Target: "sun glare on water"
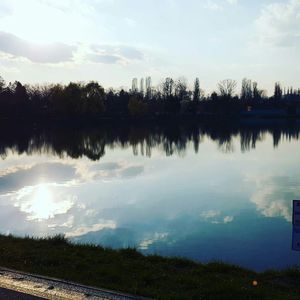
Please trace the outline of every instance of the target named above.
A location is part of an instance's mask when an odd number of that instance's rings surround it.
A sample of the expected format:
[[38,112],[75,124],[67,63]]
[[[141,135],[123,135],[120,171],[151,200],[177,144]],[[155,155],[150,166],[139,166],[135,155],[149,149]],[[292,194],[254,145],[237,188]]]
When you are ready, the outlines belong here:
[[28,219],[31,220],[37,219],[40,220],[44,220],[52,218],[58,214],[66,213],[72,205],[72,201],[68,199],[63,200],[61,199],[55,199],[49,184],[42,183],[35,187],[31,197],[21,205],[21,209],[29,214]]
[[34,218],[41,219],[47,219],[52,218],[56,210],[56,205],[53,200],[53,196],[47,185],[43,184],[40,184],[34,194],[33,197],[30,209],[32,214],[33,219]]

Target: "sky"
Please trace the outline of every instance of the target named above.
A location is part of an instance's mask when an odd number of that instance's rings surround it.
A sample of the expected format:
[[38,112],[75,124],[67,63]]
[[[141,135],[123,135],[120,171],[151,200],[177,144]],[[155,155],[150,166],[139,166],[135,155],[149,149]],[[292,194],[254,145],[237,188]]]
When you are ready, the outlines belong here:
[[279,81],[285,86],[300,87],[300,61],[299,57],[300,43],[300,0],[143,0],[0,0],[0,74],[7,82],[17,80],[26,83],[67,83],[71,81],[82,81],[97,80],[106,88],[130,87],[132,78],[151,76],[154,85],[158,84],[166,77],[176,78],[184,76],[192,87],[195,77],[199,77],[201,87],[207,94],[217,88],[217,82],[224,79],[233,79],[239,82],[245,77],[258,82],[260,88],[266,89],[271,95],[275,81]]

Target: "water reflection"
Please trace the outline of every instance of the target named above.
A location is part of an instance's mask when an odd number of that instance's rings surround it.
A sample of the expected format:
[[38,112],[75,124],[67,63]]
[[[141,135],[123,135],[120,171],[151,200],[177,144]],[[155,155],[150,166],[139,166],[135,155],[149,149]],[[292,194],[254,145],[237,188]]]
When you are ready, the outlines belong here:
[[45,153],[62,157],[68,156],[72,158],[77,158],[86,157],[92,160],[98,160],[105,155],[106,149],[120,148],[125,149],[131,147],[134,155],[142,154],[150,157],[153,149],[159,148],[168,156],[175,154],[184,156],[186,150],[191,142],[196,154],[199,150],[200,145],[206,137],[213,141],[218,145],[219,149],[225,152],[231,152],[235,150],[233,143],[234,138],[239,138],[241,151],[245,152],[255,148],[257,144],[265,140],[266,135],[272,135],[274,149],[278,146],[282,140],[299,140],[300,125],[296,123],[278,122],[280,123],[252,124],[226,124],[222,127],[216,126],[212,123],[206,124],[192,124],[146,125],[131,126],[124,124],[117,126],[103,126],[102,128],[76,129],[60,129],[27,130],[11,127],[9,133],[5,130],[0,131],[0,154],[2,158],[6,157],[10,151],[20,155],[24,153],[28,154]]
[[53,218],[56,215],[67,213],[67,212],[73,205],[72,201],[59,199],[60,200],[55,200],[55,196],[51,190],[51,185],[42,183],[32,187],[25,187],[18,192],[15,198],[15,206],[19,207],[21,211],[27,213],[28,217],[26,218],[29,220],[41,220]]
[[31,186],[43,181],[48,182],[65,182],[73,179],[77,176],[75,172],[77,171],[73,166],[60,162],[52,162],[36,163],[31,161],[30,163],[26,164],[14,165],[10,167],[6,168],[2,168],[0,172],[0,193],[7,193],[19,190],[20,189],[25,186]]
[[205,125],[188,124],[167,126],[108,127],[100,129],[66,130],[17,131],[14,136],[1,133],[0,150],[3,159],[0,163],[0,225],[2,233],[42,236],[62,232],[75,241],[93,243],[116,248],[134,246],[146,253],[185,256],[206,262],[215,259],[222,260],[259,270],[284,267],[299,263],[299,253],[291,252],[291,200],[299,197],[300,191],[299,156],[300,144],[298,140],[300,128],[295,125],[228,125],[221,128]]

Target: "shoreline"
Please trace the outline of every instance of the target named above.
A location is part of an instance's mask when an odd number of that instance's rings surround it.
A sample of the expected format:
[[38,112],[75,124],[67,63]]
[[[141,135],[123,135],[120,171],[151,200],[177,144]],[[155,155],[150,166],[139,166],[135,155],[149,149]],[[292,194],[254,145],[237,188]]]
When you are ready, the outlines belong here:
[[[93,245],[84,245],[72,243],[60,235],[49,238],[24,238],[0,235],[0,266],[6,268],[39,275],[52,277],[81,284],[147,297],[159,299],[189,299],[193,298],[216,299],[297,299],[300,292],[300,271],[299,267],[278,271],[272,270],[260,273],[249,270],[236,266],[219,262],[214,262],[203,264],[183,258],[169,257],[163,257],[156,255],[145,256],[134,249],[126,249],[114,250]],[[253,285],[254,280],[258,282],[257,286]]]

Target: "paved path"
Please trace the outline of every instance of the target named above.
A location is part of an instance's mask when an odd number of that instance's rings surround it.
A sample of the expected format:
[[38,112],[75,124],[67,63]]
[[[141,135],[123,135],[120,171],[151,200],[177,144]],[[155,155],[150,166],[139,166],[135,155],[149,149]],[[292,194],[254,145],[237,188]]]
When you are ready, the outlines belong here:
[[[104,289],[94,288],[53,278],[20,272],[0,267],[0,300],[5,299],[13,299],[29,300],[50,299],[73,300],[82,300],[84,299],[91,300],[149,300],[149,298],[141,297]],[[35,296],[29,296],[31,295],[37,295]]]
[[41,298],[25,294],[10,290],[2,288],[0,288],[0,299],[6,300],[40,300],[44,298]]

